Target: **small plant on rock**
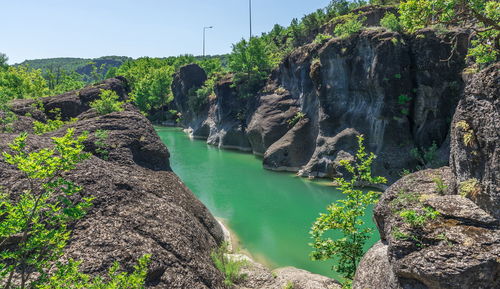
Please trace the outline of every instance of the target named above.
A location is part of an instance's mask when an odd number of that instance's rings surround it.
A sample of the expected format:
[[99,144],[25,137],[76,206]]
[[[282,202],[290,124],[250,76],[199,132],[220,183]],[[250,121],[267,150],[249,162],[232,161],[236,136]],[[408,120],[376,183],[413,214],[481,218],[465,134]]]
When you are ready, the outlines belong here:
[[459,194],[464,197],[476,197],[479,192],[481,192],[481,187],[479,181],[475,178],[471,178],[460,183],[459,186]]
[[228,256],[229,251],[227,242],[224,242],[222,245],[211,253],[211,257],[214,264],[219,271],[222,272],[225,278],[224,283],[228,286],[233,286],[244,279],[246,275],[240,273],[241,268],[247,263],[241,260],[234,260]]
[[444,182],[444,181],[441,177],[437,177],[433,179],[433,181],[436,185],[436,189],[437,193],[441,194],[441,195],[445,194],[445,193],[448,188],[448,187]]
[[293,127],[296,124],[301,120],[307,116],[302,112],[298,111],[294,116],[294,117],[286,121],[288,122],[289,127]]
[[109,156],[109,151],[107,150],[107,146],[106,142],[107,138],[108,140],[109,134],[107,130],[97,130],[96,129],[95,134],[96,139],[94,143],[96,146],[96,153],[104,160],[108,160]]

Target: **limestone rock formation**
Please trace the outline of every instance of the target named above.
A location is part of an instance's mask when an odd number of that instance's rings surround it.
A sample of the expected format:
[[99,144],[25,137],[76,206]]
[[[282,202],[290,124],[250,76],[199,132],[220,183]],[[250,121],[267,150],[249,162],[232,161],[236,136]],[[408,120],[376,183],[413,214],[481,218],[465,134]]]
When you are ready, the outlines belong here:
[[[231,87],[230,79],[224,79],[217,84],[215,96],[210,99],[208,106],[195,113],[181,111],[183,115],[191,115],[184,125],[191,131],[193,136],[207,139],[209,143],[220,147],[237,148],[253,151],[256,155],[263,155],[264,167],[273,170],[288,170],[298,172],[301,176],[322,177],[337,177],[342,175],[337,162],[342,157],[353,155],[356,148],[356,135],[365,134],[368,149],[378,155],[373,173],[385,176],[392,182],[398,179],[402,170],[427,165],[437,167],[448,163],[449,149],[449,129],[454,111],[464,87],[461,75],[465,62],[467,33],[458,32],[456,50],[449,42],[454,33],[440,34],[428,29],[419,31],[416,35],[406,35],[387,31],[379,27],[369,29],[345,39],[334,38],[324,44],[310,43],[291,52],[271,75],[266,87],[255,97],[240,98]],[[426,161],[409,153],[413,150],[427,151],[434,150]],[[382,12],[375,9],[362,12],[372,13],[372,23],[376,24]],[[294,126],[290,124],[300,111],[308,122],[299,122]],[[182,91],[173,89],[176,99],[186,99]],[[180,73],[175,79],[173,87],[178,87],[183,81]]]
[[[21,115],[32,110],[32,115],[42,118],[50,118],[49,109],[59,107],[64,118],[77,117],[81,120],[55,131],[39,136],[29,134],[29,148],[35,149],[50,146],[50,137],[63,135],[68,127],[74,127],[77,133],[88,131],[89,137],[85,144],[85,149],[94,155],[82,163],[67,176],[85,189],[80,196],[95,196],[92,208],[85,217],[74,224],[71,239],[65,251],[65,257],[83,261],[80,269],[89,274],[105,274],[115,260],[120,262],[126,270],[132,270],[136,260],[144,254],[152,254],[146,288],[223,288],[223,277],[213,264],[209,253],[223,241],[223,233],[217,222],[207,209],[169,168],[169,154],[148,120],[131,106],[127,106],[126,110],[98,117],[87,104],[99,96],[99,89],[113,89],[123,98],[127,98],[127,82],[123,79],[110,79],[101,84],[55,97],[43,98],[45,110],[41,112],[28,101],[15,101],[14,111]],[[19,193],[26,185],[23,176],[5,162],[0,161],[0,185],[13,194]],[[106,158],[96,152],[95,135],[96,130],[107,130],[109,135],[105,142],[109,154]],[[8,150],[7,145],[17,134],[0,134],[0,151]],[[14,127],[19,131],[33,121],[33,117],[23,116]]]
[[382,241],[369,250],[358,267],[353,288],[477,288],[500,288],[500,219],[498,213],[500,205],[498,182],[498,165],[499,131],[498,127],[500,64],[495,64],[474,76],[469,82],[455,114],[451,130],[452,137],[451,166],[433,170],[424,170],[407,176],[396,182],[384,192],[380,201],[374,210],[374,215]]

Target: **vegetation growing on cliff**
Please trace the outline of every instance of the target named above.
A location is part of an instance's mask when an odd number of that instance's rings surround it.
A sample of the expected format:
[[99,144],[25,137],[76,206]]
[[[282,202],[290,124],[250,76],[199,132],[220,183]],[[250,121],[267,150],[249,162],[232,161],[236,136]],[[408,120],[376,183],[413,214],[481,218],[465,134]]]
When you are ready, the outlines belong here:
[[124,102],[123,101],[119,101],[119,97],[115,91],[109,90],[101,90],[100,98],[90,103],[90,107],[94,108],[100,115],[108,114],[113,112],[122,111]]
[[410,32],[414,32],[419,29],[429,26],[439,24],[443,24],[449,26],[459,26],[473,31],[472,47],[469,51],[469,55],[473,57],[478,64],[485,64],[497,61],[500,54],[500,3],[497,1],[481,0],[406,0],[399,5],[400,21],[403,27]]
[[90,154],[84,152],[83,142],[87,136],[83,135],[76,137],[72,128],[62,137],[53,137],[53,148],[43,148],[37,151],[30,151],[27,143],[28,133],[22,133],[9,145],[11,152],[2,152],[2,158],[10,165],[24,174],[26,181],[22,192],[17,196],[8,188],[4,188],[0,195],[0,249],[0,278],[4,289],[19,288],[132,288],[142,288],[146,275],[149,255],[140,260],[135,272],[131,274],[119,273],[117,264],[110,269],[109,280],[105,281],[101,278],[92,278],[77,271],[79,263],[72,260],[66,263],[59,262],[71,233],[68,228],[72,222],[82,218],[90,206],[93,198],[85,195],[83,188],[66,178],[66,173],[74,169],[77,164],[89,158]]
[[[315,249],[311,254],[312,260],[323,260],[334,259],[338,262],[332,268],[344,277],[344,287],[350,287],[353,278],[358,264],[363,254],[363,249],[364,245],[374,230],[364,227],[364,222],[361,218],[369,206],[378,202],[379,192],[371,191],[364,192],[356,186],[363,183],[372,184],[381,184],[386,182],[386,179],[382,177],[373,177],[371,174],[371,165],[376,156],[372,153],[368,154],[363,144],[364,138],[360,135],[358,138],[358,149],[354,161],[342,160],[341,164],[352,176],[350,180],[339,178],[335,180],[339,186],[339,190],[346,195],[345,199],[339,200],[335,203],[331,204],[327,209],[328,213],[321,213],[311,228],[310,234],[313,241],[310,245]],[[325,235],[330,231],[339,231],[344,237],[335,239]]]

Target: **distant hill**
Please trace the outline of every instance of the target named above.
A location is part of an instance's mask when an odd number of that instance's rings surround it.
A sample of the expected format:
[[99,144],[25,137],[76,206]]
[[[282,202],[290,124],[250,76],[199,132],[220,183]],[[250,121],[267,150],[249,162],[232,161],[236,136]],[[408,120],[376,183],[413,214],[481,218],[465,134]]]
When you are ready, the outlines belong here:
[[70,72],[76,72],[82,75],[85,81],[89,81],[94,70],[104,76],[111,67],[119,67],[125,62],[133,59],[125,56],[104,56],[92,59],[78,58],[56,58],[40,59],[28,60],[15,65],[26,65],[34,69],[40,69],[44,72],[49,71],[64,70]]

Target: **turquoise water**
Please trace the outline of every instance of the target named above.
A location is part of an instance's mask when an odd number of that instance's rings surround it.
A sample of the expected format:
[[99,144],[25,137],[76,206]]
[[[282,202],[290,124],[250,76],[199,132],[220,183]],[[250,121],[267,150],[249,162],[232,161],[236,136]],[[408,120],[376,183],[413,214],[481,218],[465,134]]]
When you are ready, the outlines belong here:
[[[310,241],[308,233],[311,225],[320,212],[324,212],[327,205],[343,196],[327,181],[313,181],[297,177],[293,174],[272,172],[263,169],[261,160],[251,154],[219,149],[208,145],[203,141],[189,139],[180,129],[157,127],[157,132],[171,153],[170,162],[174,171],[216,217],[225,219],[231,230],[236,233],[243,247],[259,261],[267,263],[271,268],[290,266],[301,268],[312,272],[333,277],[338,277],[331,269],[332,261],[319,262],[308,259],[312,248],[307,245]],[[378,233],[367,243],[367,248],[377,241],[379,237]],[[370,214],[364,219],[370,226],[375,227]]]

